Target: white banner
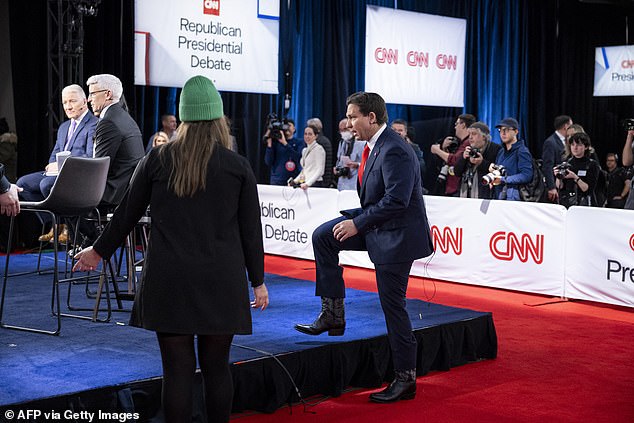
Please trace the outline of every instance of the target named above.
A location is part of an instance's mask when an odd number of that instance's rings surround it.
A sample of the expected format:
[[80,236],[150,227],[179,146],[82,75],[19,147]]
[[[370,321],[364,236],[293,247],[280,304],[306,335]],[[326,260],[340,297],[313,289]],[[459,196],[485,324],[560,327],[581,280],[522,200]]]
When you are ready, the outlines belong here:
[[431,259],[418,260],[413,264],[412,274],[437,279],[557,296],[563,295],[563,260],[565,208],[557,205],[491,200],[427,196],[425,200],[436,252]]
[[[633,211],[580,207],[574,207],[568,210],[559,205],[445,197],[425,196],[425,202],[436,252],[432,257],[415,261],[411,273],[416,276],[554,296],[561,296],[634,307],[634,215]],[[259,185],[259,191],[265,252],[313,260],[312,233],[316,227],[329,220],[340,216],[340,210],[358,207],[359,201],[356,191],[339,191],[332,189],[311,188],[307,191],[285,187]],[[367,253],[345,251],[340,254],[340,263],[359,267],[374,268]]]
[[596,48],[595,55],[594,96],[629,96],[634,95],[634,45],[627,45],[625,46],[601,47]]
[[310,188],[306,191],[289,187],[259,185],[258,190],[260,203],[264,248],[266,253],[276,254],[308,259],[314,259],[312,244],[312,234],[315,228],[325,222],[338,216],[337,201],[338,191],[332,189]]
[[567,297],[634,307],[634,212],[627,210],[621,210],[579,207],[573,207],[568,210],[566,224],[565,296]]
[[174,87],[182,87],[187,79],[196,75],[203,75],[211,79],[219,90],[278,94],[279,0],[135,0],[135,84]]
[[387,103],[458,107],[464,107],[464,89],[466,20],[367,5],[366,19],[365,91],[380,93]]

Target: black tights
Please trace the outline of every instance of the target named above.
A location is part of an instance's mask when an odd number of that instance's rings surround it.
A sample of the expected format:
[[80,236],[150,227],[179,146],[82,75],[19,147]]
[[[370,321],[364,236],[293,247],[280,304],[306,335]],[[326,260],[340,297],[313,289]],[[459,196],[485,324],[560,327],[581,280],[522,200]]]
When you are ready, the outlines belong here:
[[[162,399],[165,416],[165,422],[172,423],[191,422],[192,418],[193,385],[196,366],[196,357],[194,345],[194,335],[184,335],[157,333],[161,353],[163,370],[163,382]],[[198,335],[198,357],[204,385],[206,410],[209,422],[228,422],[231,413],[233,394],[233,384],[229,364],[229,352],[233,335]]]

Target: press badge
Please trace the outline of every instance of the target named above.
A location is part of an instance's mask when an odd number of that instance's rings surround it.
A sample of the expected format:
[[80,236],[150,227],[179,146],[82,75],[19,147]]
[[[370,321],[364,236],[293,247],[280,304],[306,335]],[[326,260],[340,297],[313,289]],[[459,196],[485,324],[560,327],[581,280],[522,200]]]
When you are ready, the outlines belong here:
[[587,170],[579,170],[577,176],[582,177],[582,176],[586,176],[587,174]]

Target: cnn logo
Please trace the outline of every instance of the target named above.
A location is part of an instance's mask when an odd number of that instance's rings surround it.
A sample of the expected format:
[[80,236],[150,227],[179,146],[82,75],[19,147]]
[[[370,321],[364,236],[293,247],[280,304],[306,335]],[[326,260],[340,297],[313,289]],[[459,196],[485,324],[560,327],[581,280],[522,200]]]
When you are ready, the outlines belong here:
[[211,15],[219,16],[220,12],[220,0],[203,0],[203,10],[204,14]]
[[505,261],[510,261],[517,257],[521,262],[526,263],[530,256],[537,265],[543,263],[544,235],[539,234],[533,239],[527,234],[522,234],[520,238],[514,233],[501,231],[493,234],[490,239],[489,246],[491,254],[497,259]]
[[463,228],[455,228],[452,232],[452,229],[448,227],[444,227],[441,231],[435,224],[431,229],[432,240],[435,252],[439,249],[445,254],[449,253],[450,249],[453,250],[454,255],[460,255],[462,252]]

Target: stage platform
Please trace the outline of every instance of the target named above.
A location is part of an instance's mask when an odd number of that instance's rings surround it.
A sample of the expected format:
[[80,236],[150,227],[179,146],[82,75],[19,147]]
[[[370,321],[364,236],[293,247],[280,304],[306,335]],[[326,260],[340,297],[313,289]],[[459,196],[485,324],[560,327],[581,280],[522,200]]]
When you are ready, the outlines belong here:
[[[270,412],[287,403],[299,401],[298,391],[304,399],[316,395],[338,396],[348,387],[378,387],[393,376],[384,320],[377,294],[351,289],[346,290],[347,331],[343,337],[308,336],[293,330],[293,323],[313,321],[320,308],[320,299],[314,296],[314,282],[268,274],[266,280],[270,296],[270,306],[265,312],[253,311],[253,336],[235,336],[231,354],[234,381],[234,411],[254,410]],[[154,333],[128,326],[129,312],[117,312],[107,324],[64,318],[60,337],[0,329],[0,417],[6,410],[33,409],[123,412],[139,412],[139,421],[159,421],[161,370],[160,356]],[[408,300],[408,308],[418,343],[418,376],[433,370],[444,370],[478,360],[496,358],[497,338],[491,313],[463,309],[415,300]],[[9,279],[4,322],[11,324],[17,321],[52,328],[55,320],[50,314],[51,275],[30,275]],[[11,257],[11,273],[33,267],[37,256],[26,254]],[[87,300],[81,286],[73,286],[72,302],[77,305],[92,306],[92,300]],[[4,257],[0,257],[0,264],[4,269]],[[66,287],[62,287],[62,299],[66,294]]]

